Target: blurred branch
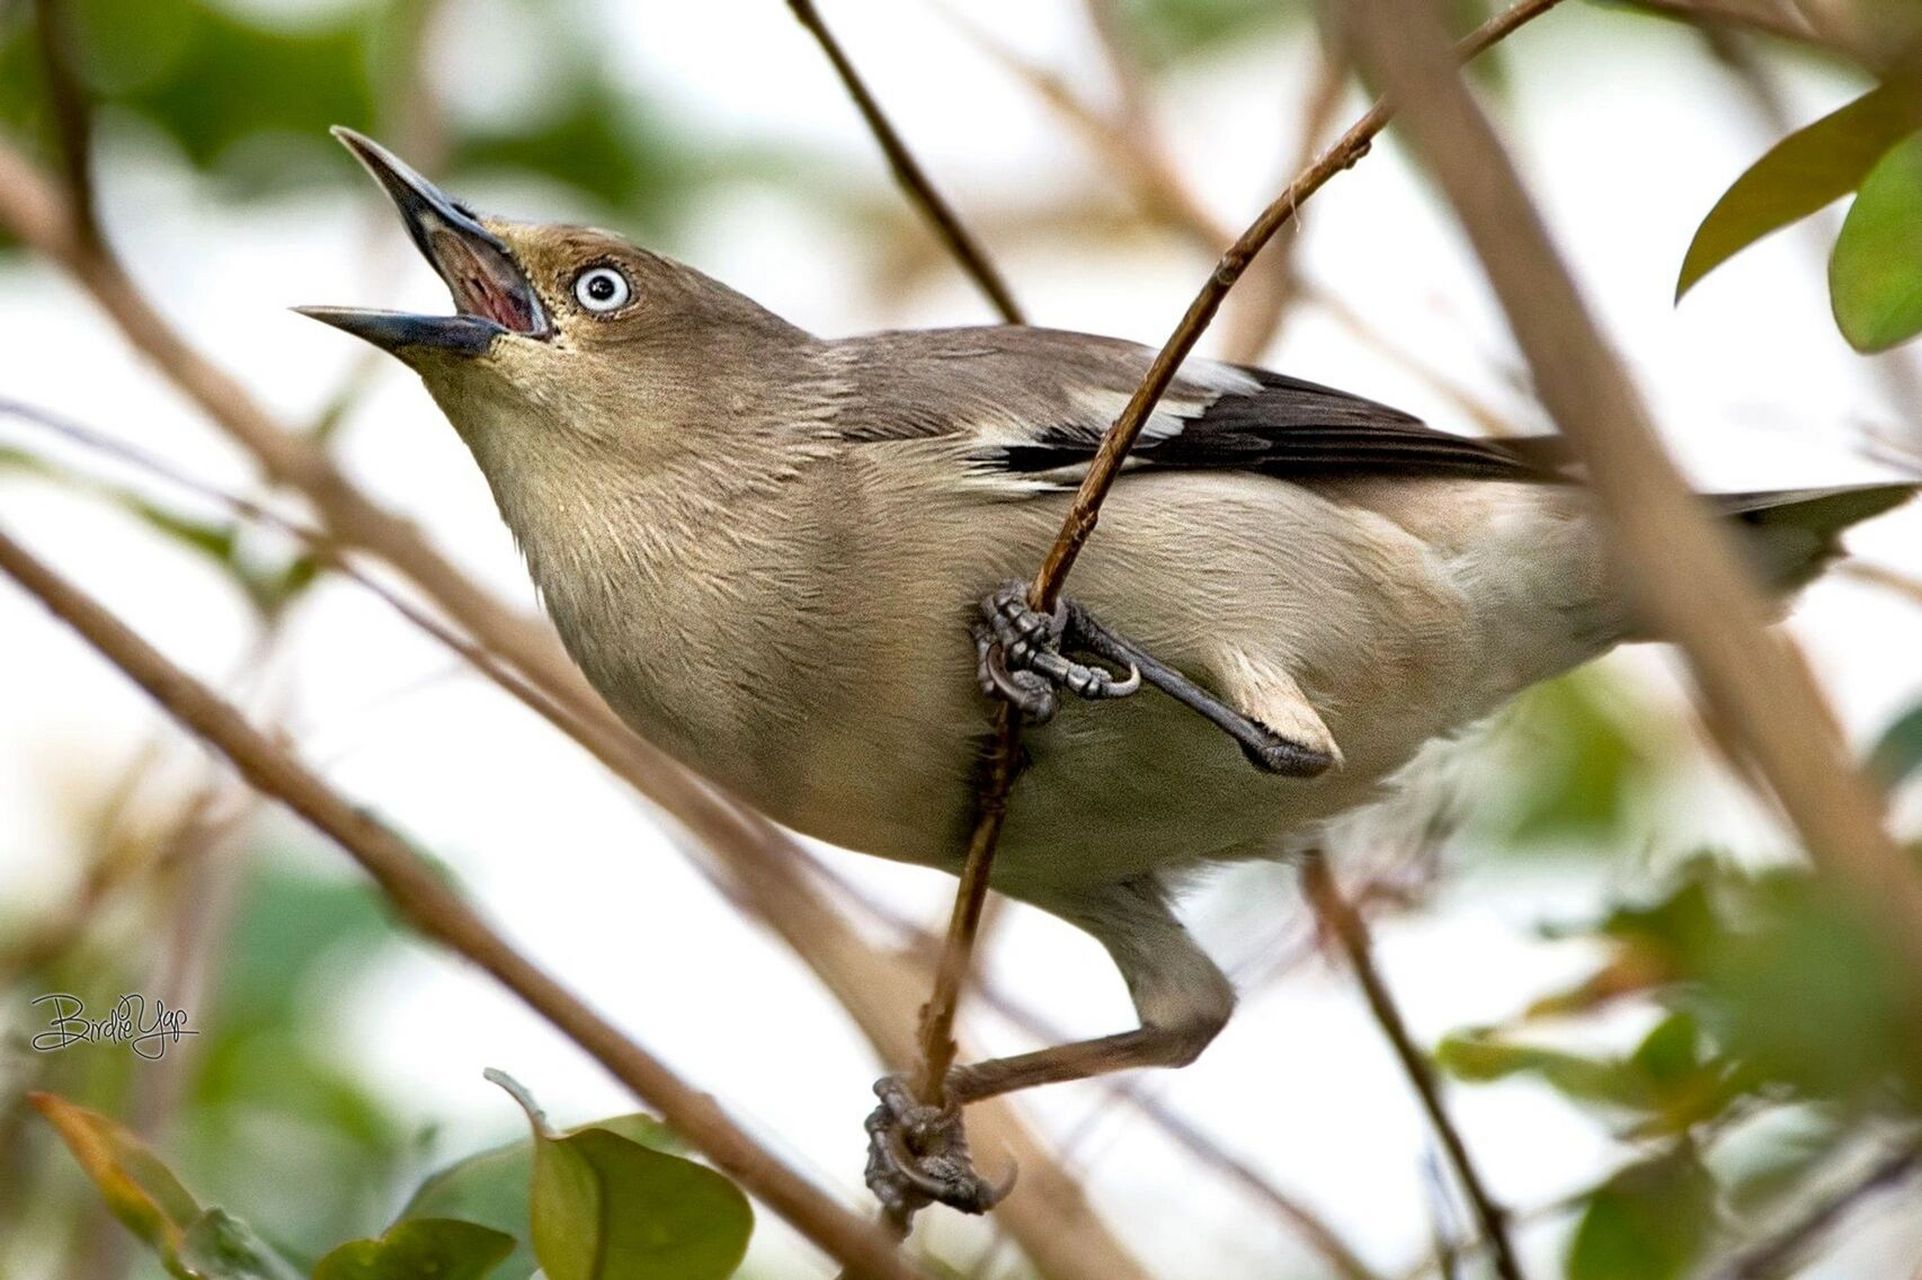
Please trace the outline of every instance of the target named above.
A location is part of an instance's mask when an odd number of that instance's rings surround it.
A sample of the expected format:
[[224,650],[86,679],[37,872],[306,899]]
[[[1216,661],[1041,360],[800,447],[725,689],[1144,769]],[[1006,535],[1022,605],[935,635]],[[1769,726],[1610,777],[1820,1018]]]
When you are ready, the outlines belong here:
[[999,314],[1009,324],[1025,324],[1024,315],[998,270],[931,182],[873,96],[811,0],[787,0],[793,15],[820,45],[883,152],[898,183]]
[[1543,402],[1584,459],[1622,561],[1634,571],[1633,588],[1657,631],[1680,645],[1709,710],[1724,720],[1768,781],[1819,867],[1845,886],[1909,961],[1922,966],[1922,881],[1882,826],[1877,799],[1846,753],[1841,734],[1798,651],[1766,625],[1765,606],[1725,535],[1715,528],[1666,455],[1638,393],[1589,312],[1489,122],[1472,99],[1449,58],[1439,16],[1426,4],[1357,0],[1340,11],[1353,19],[1357,53],[1394,92],[1414,103],[1407,126],[1459,216],[1533,371]]
[[1306,278],[1296,282],[1301,300],[1316,307],[1358,342],[1417,378],[1470,419],[1487,435],[1494,438],[1512,437],[1527,434],[1514,419],[1497,409],[1487,401],[1420,357],[1394,343],[1367,322],[1338,292]]
[[[0,399],[0,411],[19,415],[221,502],[244,518],[270,524],[305,541],[315,556],[369,590],[578,743],[610,771],[667,812],[696,839],[680,844],[768,929],[782,939],[841,1003],[886,1064],[900,1069],[915,1061],[915,1040],[909,1032],[931,969],[873,948],[803,872],[814,861],[807,851],[773,825],[680,768],[600,708],[575,705],[523,677],[487,650],[435,620],[355,566],[324,533],[179,472],[165,461],[65,418]],[[1042,1273],[1060,1280],[1146,1280],[1146,1274],[1093,1212],[1080,1188],[1024,1125],[1010,1103],[998,1100],[975,1108],[977,1136],[1010,1152],[1023,1169],[1023,1196],[998,1210],[999,1219]]]
[[[1085,100],[1060,75],[1021,56],[1002,40],[952,6],[941,5],[941,12],[960,32],[1078,131],[1096,156],[1129,188],[1142,211],[1155,221],[1183,235],[1203,251],[1213,253],[1233,236],[1233,228],[1206,209],[1179,171],[1141,101],[1140,71],[1127,62],[1119,44],[1106,44],[1117,81],[1124,87],[1122,113],[1112,116]],[[1115,19],[1096,23],[1099,31]]]
[[1922,605],[1922,579],[1879,564],[1849,558],[1836,566],[1839,573],[1863,583],[1876,586],[1903,597],[1912,604]]
[[1872,1166],[1863,1177],[1829,1196],[1772,1237],[1742,1253],[1717,1274],[1724,1280],[1762,1280],[1783,1274],[1807,1246],[1837,1225],[1864,1201],[1909,1179],[1922,1165],[1922,1144],[1911,1143]]
[[605,1066],[699,1150],[818,1245],[861,1275],[907,1279],[918,1274],[883,1237],[797,1174],[740,1128],[709,1096],[690,1086],[507,943],[424,864],[405,839],[363,809],[352,805],[294,757],[251,726],[234,707],[155,650],[106,610],[63,580],[5,534],[0,532],[0,567],[138,684],[171,715],[227,758],[252,786],[282,802],[332,839],[357,861],[414,929],[476,964]]
[[87,90],[75,71],[70,6],[63,0],[33,0],[35,25],[41,64],[46,80],[49,101],[76,234],[91,245],[100,240],[91,170],[92,152],[92,106]]
[[1341,894],[1320,851],[1312,851],[1301,866],[1302,887],[1320,921],[1342,947],[1373,1015],[1413,1087],[1471,1207],[1496,1272],[1505,1280],[1521,1280],[1522,1273],[1508,1234],[1507,1213],[1490,1194],[1442,1102],[1433,1068],[1416,1044],[1374,961],[1372,942],[1365,922]]
[[1747,30],[1871,65],[1878,61],[1854,34],[1837,29],[1832,23],[1817,20],[1813,7],[1788,0],[1620,0],[1624,7],[1643,10],[1700,27]]

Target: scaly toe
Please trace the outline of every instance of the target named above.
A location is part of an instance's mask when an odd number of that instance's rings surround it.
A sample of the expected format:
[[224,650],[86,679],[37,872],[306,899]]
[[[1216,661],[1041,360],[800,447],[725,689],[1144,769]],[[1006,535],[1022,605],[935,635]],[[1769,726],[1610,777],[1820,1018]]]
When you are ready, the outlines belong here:
[[986,1213],[1008,1192],[1013,1180],[1001,1186],[988,1183],[973,1169],[959,1110],[930,1107],[916,1101],[898,1076],[877,1081],[875,1090],[882,1103],[866,1119],[870,1140],[865,1182],[890,1212],[913,1211],[932,1203],[940,1203],[970,1214]]

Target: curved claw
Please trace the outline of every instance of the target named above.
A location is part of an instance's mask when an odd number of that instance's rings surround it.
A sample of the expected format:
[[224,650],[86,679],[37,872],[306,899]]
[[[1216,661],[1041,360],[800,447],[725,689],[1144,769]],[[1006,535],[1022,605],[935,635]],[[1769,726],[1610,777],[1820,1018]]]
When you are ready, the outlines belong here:
[[885,1145],[893,1163],[892,1172],[919,1194],[931,1202],[945,1202],[953,1193],[953,1185],[920,1169],[919,1160],[909,1148],[900,1129],[891,1126],[883,1129],[877,1135]]
[[1009,669],[1006,652],[998,642],[989,646],[984,657],[984,668],[994,692],[1014,705],[1032,724],[1043,724],[1054,718],[1059,704],[1052,687],[1044,676],[1027,670],[1017,671]]
[[1007,1167],[1007,1173],[1000,1181],[987,1186],[984,1212],[997,1206],[1014,1190],[1019,1180],[1019,1166],[1012,1153],[1004,1147],[1003,1154]]

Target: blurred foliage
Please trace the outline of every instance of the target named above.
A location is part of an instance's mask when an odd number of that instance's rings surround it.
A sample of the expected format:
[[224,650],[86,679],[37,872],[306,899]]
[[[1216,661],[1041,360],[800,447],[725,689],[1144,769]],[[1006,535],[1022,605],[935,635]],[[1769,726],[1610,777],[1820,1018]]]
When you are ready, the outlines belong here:
[[26,474],[105,501],[150,527],[170,542],[210,561],[247,598],[263,623],[272,621],[304,595],[318,579],[321,564],[307,551],[273,554],[254,536],[255,526],[237,519],[210,521],[182,514],[131,489],[98,480],[23,451],[0,447],[0,476],[10,472]]
[[1869,763],[1872,773],[1888,787],[1897,787],[1912,779],[1922,768],[1922,704],[1918,704],[1897,718],[1883,733],[1870,754]]
[[[250,875],[219,955],[222,980],[204,1007],[190,1012],[190,1072],[170,1146],[182,1175],[107,1111],[139,1104],[123,1071],[102,1082],[70,1066],[138,1061],[121,1044],[88,1044],[47,1056],[43,1084],[100,1099],[99,1109],[44,1090],[27,1095],[113,1212],[171,1275],[209,1280],[407,1280],[426,1275],[471,1280],[497,1272],[525,1277],[538,1262],[552,1280],[726,1280],[740,1264],[753,1222],[746,1199],[724,1176],[674,1153],[680,1145],[652,1116],[622,1116],[559,1134],[537,1121],[536,1136],[459,1162],[425,1180],[385,1232],[374,1230],[398,1201],[418,1147],[378,1094],[324,1052],[320,994],[338,992],[353,967],[375,961],[396,932],[374,893],[361,883],[311,877],[270,861]],[[50,1157],[23,1125],[0,1125],[0,1167],[45,1165]],[[49,976],[30,972],[14,984],[30,991]],[[0,1195],[0,1229],[9,1221],[7,1199]],[[34,1176],[36,1189],[57,1180]]]
[[1153,67],[1164,68],[1173,63],[1229,47],[1275,31],[1290,20],[1305,21],[1312,15],[1312,6],[1302,3],[1279,3],[1274,0],[1122,0],[1119,6],[1144,59]]
[[[1527,1009],[1508,1025],[1467,1029],[1445,1039],[1435,1055],[1442,1068],[1470,1082],[1528,1075],[1606,1120],[1637,1155],[1578,1200],[1567,1268],[1572,1277],[1691,1275],[1713,1247],[1766,1235],[1830,1165],[1876,1134],[1914,1135],[1922,1109],[1922,983],[1864,916],[1859,904],[1800,866],[1751,869],[1705,853],[1678,869],[1661,893],[1617,907],[1588,925],[1558,931],[1597,943],[1606,959],[1588,979]],[[1602,1023],[1628,1001],[1662,1015],[1630,1053],[1600,1054],[1560,1047],[1554,1040]],[[1716,1158],[1732,1132],[1767,1133],[1769,1120],[1796,1119],[1729,1161]]]
[[[159,1062],[144,1062],[118,1043],[85,1044],[29,1058],[31,1084],[107,1114],[153,1113],[160,1088],[179,1098],[169,1141],[185,1184],[267,1230],[275,1247],[300,1264],[343,1237],[370,1229],[399,1197],[399,1182],[418,1149],[415,1137],[369,1081],[343,1063],[328,1038],[327,1017],[360,967],[377,962],[396,935],[372,889],[356,881],[316,877],[265,849],[248,867],[212,966],[217,978],[204,997],[186,1010],[195,1037]],[[150,953],[167,941],[80,937],[48,963],[7,974],[13,1000],[56,989],[92,994],[95,1004],[126,991],[153,992]],[[0,1123],[0,1168],[37,1169],[35,1187],[59,1186],[47,1173],[51,1156],[29,1125]],[[33,920],[0,925],[0,957],[13,955]],[[0,1179],[0,1242],[30,1206],[11,1203]],[[177,880],[153,886],[159,910],[186,886]],[[210,1239],[227,1229],[209,1224]]]
[[1567,850],[1570,846],[1620,848],[1637,815],[1649,810],[1659,788],[1676,763],[1676,752],[1661,726],[1663,715],[1626,681],[1604,668],[1587,668],[1528,689],[1503,715],[1500,740],[1511,767],[1503,772],[1499,799],[1481,818],[1482,833],[1497,846],[1518,851]]
[[[235,199],[273,195],[317,181],[357,185],[360,176],[337,154],[325,131],[336,123],[388,138],[411,137],[422,121],[406,116],[421,101],[411,88],[422,30],[436,8],[416,0],[358,0],[288,17],[263,6],[231,7],[216,0],[71,0],[68,25],[76,72],[99,107],[103,127],[134,119],[171,140],[186,161]],[[456,115],[446,121],[446,154],[423,158],[453,184],[479,177],[539,178],[565,186],[642,231],[658,231],[703,180],[727,174],[732,156],[711,146],[697,148],[659,126],[635,86],[617,80],[600,51],[596,18],[587,6],[568,0],[517,0],[555,46],[543,52],[561,69],[535,112],[479,124]],[[0,124],[37,142],[51,156],[54,131],[30,4],[0,5]]]

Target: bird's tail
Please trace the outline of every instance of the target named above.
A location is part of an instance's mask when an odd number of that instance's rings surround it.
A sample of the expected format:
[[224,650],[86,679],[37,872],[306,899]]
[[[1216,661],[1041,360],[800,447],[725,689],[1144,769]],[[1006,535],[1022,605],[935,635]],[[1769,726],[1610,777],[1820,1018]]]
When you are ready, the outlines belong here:
[[1742,531],[1741,543],[1755,570],[1765,583],[1783,593],[1792,592],[1813,580],[1841,551],[1839,535],[1849,527],[1897,507],[1918,492],[1917,482],[1869,484],[1839,487],[1710,496],[1709,500]]

